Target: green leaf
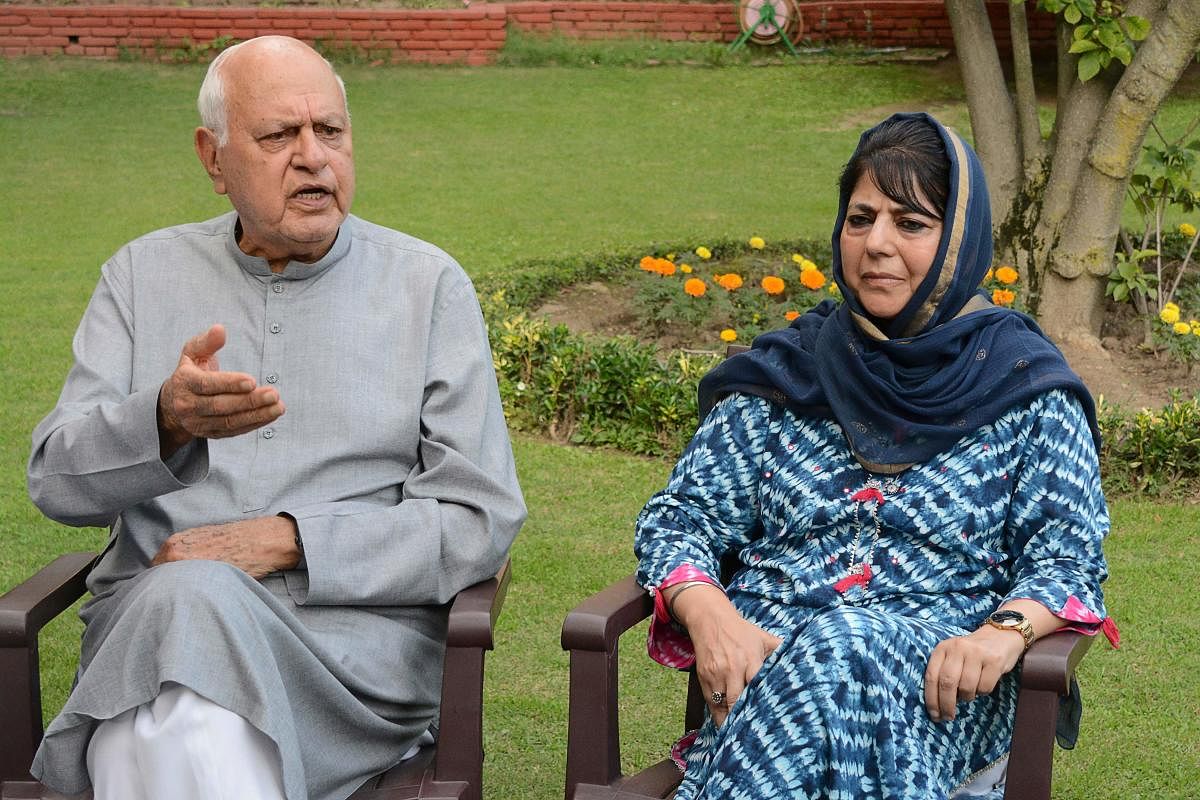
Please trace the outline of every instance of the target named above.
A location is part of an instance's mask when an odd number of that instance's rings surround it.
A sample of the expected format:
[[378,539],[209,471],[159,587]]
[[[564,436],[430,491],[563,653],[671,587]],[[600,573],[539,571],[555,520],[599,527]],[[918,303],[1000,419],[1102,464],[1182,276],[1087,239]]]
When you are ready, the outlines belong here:
[[1099,72],[1101,67],[1101,51],[1095,50],[1084,54],[1079,60],[1077,73],[1080,81],[1085,82],[1096,76]]
[[1125,25],[1129,38],[1135,41],[1142,41],[1147,37],[1150,29],[1150,22],[1145,18],[1132,15],[1121,17]]
[[1087,39],[1081,39],[1074,42],[1071,46],[1068,52],[1071,53],[1083,53],[1098,49],[1100,47],[1094,41]]
[[1074,5],[1069,5],[1064,11],[1064,19],[1069,23],[1073,25],[1078,24],[1082,18],[1082,15],[1079,9]]

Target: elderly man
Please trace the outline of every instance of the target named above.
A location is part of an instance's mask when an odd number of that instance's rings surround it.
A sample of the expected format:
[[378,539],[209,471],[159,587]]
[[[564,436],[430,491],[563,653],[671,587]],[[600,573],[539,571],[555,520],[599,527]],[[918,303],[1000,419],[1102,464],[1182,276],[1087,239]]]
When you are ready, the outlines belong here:
[[127,244],[106,264],[74,341],[74,362],[56,409],[34,430],[29,492],[44,514],[70,525],[111,526],[109,543],[90,577],[79,679],[63,711],[49,727],[32,769],[45,784],[72,794],[93,785],[97,799],[345,798],[366,778],[398,761],[435,723],[448,602],[459,590],[496,572],[525,516],[479,306],[471,283],[456,261],[429,244],[349,215],[355,184],[350,119],[342,82],[319,54],[294,39],[263,36],[229,49],[213,62],[200,92],[195,148],[216,192],[228,196],[235,211],[209,221],[161,230]]

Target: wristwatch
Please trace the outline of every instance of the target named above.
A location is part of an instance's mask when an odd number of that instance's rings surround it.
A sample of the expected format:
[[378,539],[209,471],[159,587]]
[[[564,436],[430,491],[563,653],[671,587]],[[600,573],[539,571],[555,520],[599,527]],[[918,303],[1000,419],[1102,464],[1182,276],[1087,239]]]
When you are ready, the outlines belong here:
[[1022,613],[1011,610],[1001,610],[993,613],[985,619],[985,623],[1000,630],[1010,630],[1018,632],[1024,637],[1024,649],[1028,649],[1034,641],[1035,635],[1032,624]]

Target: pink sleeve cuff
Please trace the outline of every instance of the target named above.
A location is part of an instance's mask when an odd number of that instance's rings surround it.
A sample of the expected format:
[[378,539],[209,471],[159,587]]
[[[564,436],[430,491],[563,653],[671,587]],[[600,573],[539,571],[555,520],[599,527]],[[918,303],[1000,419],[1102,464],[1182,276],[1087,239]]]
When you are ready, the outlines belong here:
[[690,581],[702,581],[720,587],[717,581],[692,565],[684,564],[675,568],[658,587],[650,590],[654,596],[654,612],[652,616],[647,643],[647,650],[650,657],[658,663],[678,669],[687,669],[695,662],[695,656],[691,641],[687,634],[672,621],[664,597],[664,590],[679,583]]
[[1101,631],[1114,648],[1118,648],[1120,643],[1120,635],[1114,620],[1110,617],[1101,618],[1073,595],[1067,599],[1062,609],[1055,615],[1069,623],[1063,629],[1074,630],[1092,637]]

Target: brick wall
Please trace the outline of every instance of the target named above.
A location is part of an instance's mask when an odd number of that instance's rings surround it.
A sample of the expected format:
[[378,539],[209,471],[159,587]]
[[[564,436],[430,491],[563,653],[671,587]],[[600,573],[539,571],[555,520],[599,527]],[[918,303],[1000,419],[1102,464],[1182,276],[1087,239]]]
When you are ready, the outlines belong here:
[[[505,41],[506,25],[532,33],[554,33],[581,38],[647,37],[677,40],[731,41],[740,33],[733,3],[581,2],[574,0],[525,0],[506,4],[481,4],[465,9],[345,9],[333,7],[196,7],[93,5],[0,5],[0,53],[7,56],[37,54],[115,58],[126,52],[148,58],[171,58],[173,51],[189,42],[199,46],[224,36],[240,39],[271,33],[290,35],[311,42],[319,40],[333,47],[353,47],[381,60],[480,65],[491,62]],[[830,0],[800,3],[805,39],[813,43],[853,42],[874,47],[896,46],[953,48],[953,41],[943,3],[929,0]],[[1054,17],[1034,10],[1029,2],[1030,37],[1035,52],[1053,51]],[[990,0],[987,4],[1001,53],[1008,52],[1007,0]]]

